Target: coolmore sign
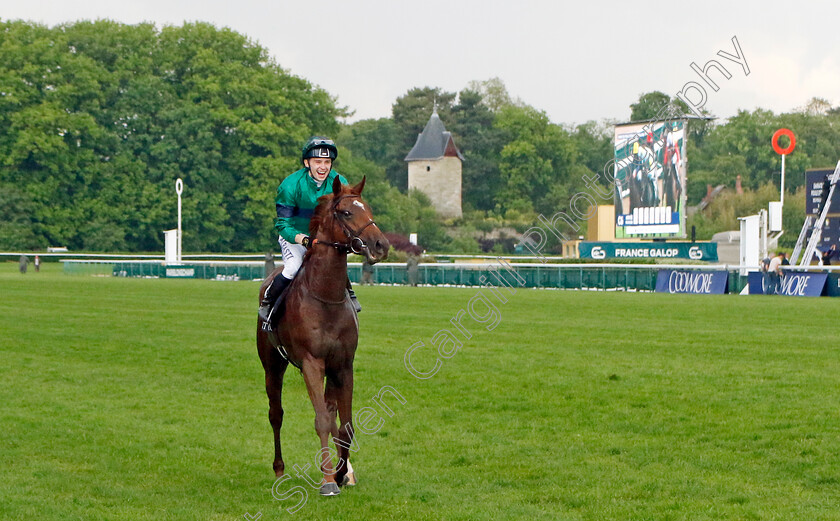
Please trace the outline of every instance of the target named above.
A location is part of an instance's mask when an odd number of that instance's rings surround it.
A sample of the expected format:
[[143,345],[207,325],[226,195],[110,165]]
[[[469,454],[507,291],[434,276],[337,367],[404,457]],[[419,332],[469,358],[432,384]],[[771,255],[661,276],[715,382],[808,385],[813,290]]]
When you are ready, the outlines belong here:
[[579,246],[580,258],[603,259],[611,258],[628,259],[634,258],[649,259],[671,259],[676,258],[707,261],[718,261],[717,244],[708,242],[700,243],[640,243],[627,242],[623,243],[603,242],[581,242]]
[[728,275],[727,271],[692,271],[663,269],[658,271],[657,277],[656,292],[667,293],[715,294],[725,294],[727,289],[728,281]]
[[827,273],[801,273],[788,271],[781,280],[776,290],[770,287],[767,276],[759,272],[749,272],[748,276],[749,294],[770,294],[775,293],[788,296],[815,297],[821,296],[828,277]]

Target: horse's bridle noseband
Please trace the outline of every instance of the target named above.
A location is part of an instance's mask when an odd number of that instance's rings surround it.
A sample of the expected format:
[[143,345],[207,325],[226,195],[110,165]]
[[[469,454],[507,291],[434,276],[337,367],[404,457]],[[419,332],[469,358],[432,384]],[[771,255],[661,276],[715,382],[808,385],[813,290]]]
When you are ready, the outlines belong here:
[[345,198],[355,197],[356,198],[361,197],[358,195],[343,195],[335,200],[333,205],[332,212],[334,218],[339,224],[348,239],[347,243],[332,242],[320,241],[316,239],[312,240],[312,245],[321,244],[331,246],[344,253],[351,252],[358,255],[362,255],[364,251],[369,251],[369,247],[360,236],[366,228],[372,225],[376,225],[375,221],[371,219],[357,231],[352,230],[339,216],[337,206],[340,201]]

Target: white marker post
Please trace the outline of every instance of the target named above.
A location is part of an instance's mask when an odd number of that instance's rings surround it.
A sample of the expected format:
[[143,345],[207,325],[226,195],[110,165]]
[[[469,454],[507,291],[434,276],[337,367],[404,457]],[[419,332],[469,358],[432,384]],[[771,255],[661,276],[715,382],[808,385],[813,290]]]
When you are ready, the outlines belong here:
[[781,154],[781,178],[780,187],[781,191],[780,196],[780,202],[783,208],[784,198],[785,174],[785,159],[787,154]]
[[181,224],[182,208],[181,197],[183,190],[183,182],[181,178],[178,178],[175,183],[175,187],[178,198],[177,209],[177,251],[176,255],[177,263],[181,264],[182,258],[182,228]]
[[[785,176],[785,161],[786,155],[790,154],[795,148],[796,142],[795,137],[792,131],[786,128],[780,128],[772,135],[771,144],[775,152],[781,156],[780,204],[783,208],[784,198]],[[781,147],[778,140],[783,136],[787,136],[789,140],[789,145],[786,147]]]

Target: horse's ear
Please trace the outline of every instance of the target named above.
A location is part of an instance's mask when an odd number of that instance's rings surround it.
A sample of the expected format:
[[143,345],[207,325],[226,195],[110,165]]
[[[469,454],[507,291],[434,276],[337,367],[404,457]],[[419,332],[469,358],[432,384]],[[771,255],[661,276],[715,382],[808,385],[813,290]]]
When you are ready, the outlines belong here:
[[356,195],[361,195],[362,192],[365,185],[366,180],[366,176],[363,176],[363,179],[356,185],[351,189],[353,193],[358,194]]
[[336,197],[341,192],[342,186],[341,182],[338,176],[337,175],[334,179],[333,186],[333,193]]

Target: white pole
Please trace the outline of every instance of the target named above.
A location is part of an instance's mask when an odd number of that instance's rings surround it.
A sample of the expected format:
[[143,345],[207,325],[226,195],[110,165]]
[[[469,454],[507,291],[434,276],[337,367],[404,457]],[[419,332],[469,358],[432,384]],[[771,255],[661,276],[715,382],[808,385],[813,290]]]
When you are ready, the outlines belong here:
[[781,167],[781,192],[780,199],[782,208],[784,203],[785,181],[785,160],[786,154],[782,154]]
[[768,255],[768,212],[763,209],[759,211],[759,222],[761,242],[760,258],[759,260],[766,258]]
[[177,222],[177,261],[180,265],[182,257],[182,236],[181,217],[182,213],[181,196],[183,189],[183,182],[181,178],[178,178],[175,183],[176,191],[178,196],[177,215],[178,213]]

